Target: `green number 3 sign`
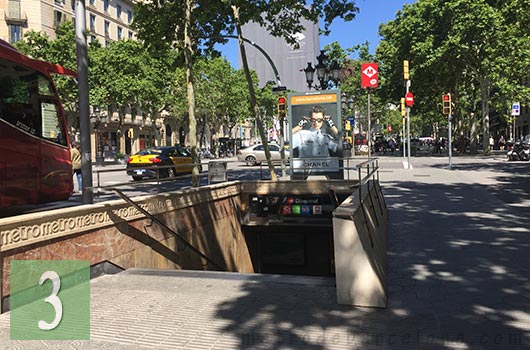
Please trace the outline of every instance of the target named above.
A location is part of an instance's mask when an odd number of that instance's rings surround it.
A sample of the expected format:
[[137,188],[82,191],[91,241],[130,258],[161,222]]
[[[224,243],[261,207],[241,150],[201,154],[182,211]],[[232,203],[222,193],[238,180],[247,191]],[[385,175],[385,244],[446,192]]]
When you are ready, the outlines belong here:
[[90,336],[90,266],[89,261],[66,260],[11,260],[10,279],[11,284],[10,301],[11,308],[10,317],[10,339],[25,340],[88,340]]

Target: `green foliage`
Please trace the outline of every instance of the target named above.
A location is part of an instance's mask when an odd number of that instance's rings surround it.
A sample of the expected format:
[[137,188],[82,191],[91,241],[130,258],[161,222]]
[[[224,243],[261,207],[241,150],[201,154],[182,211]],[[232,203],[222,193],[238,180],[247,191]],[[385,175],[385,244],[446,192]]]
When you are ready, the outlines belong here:
[[[21,52],[33,58],[61,65],[75,71],[77,66],[75,39],[75,32],[72,22],[64,22],[57,28],[57,40],[52,40],[44,33],[31,30],[24,34],[24,39],[15,44],[16,48]],[[63,105],[67,111],[76,112],[77,96],[77,83],[71,78],[57,75],[53,77],[55,85],[62,100]]]
[[525,10],[529,4],[527,0],[489,1],[483,0],[454,0],[450,1],[428,0],[420,0],[411,5],[405,5],[394,20],[380,26],[380,34],[383,38],[377,50],[377,59],[380,65],[381,85],[381,96],[385,101],[397,103],[404,94],[403,81],[403,60],[409,60],[412,89],[415,94],[415,103],[412,113],[422,116],[425,124],[444,124],[444,116],[440,113],[442,93],[451,92],[456,103],[456,118],[470,131],[474,126],[474,119],[467,119],[472,113],[482,115],[483,135],[489,135],[489,109],[493,107],[503,112],[508,101],[518,100],[527,102],[530,96],[528,88],[522,85],[521,77],[527,76],[528,56],[520,54],[528,51],[530,43],[528,34],[530,19]]
[[112,43],[106,48],[95,48],[91,53],[91,62],[89,79],[91,88],[91,100],[93,104],[103,106],[114,104],[119,107],[128,105],[140,107],[144,111],[154,115],[167,103],[172,90],[171,84],[174,79],[174,69],[171,62],[175,62],[176,58],[168,49],[164,56],[158,57],[152,56],[140,42],[133,40],[121,40]]

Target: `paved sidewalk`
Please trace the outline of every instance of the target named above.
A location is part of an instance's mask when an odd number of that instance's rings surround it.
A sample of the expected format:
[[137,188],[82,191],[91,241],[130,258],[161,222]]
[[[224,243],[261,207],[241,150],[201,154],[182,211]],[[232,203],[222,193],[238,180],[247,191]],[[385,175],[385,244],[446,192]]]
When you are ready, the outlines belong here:
[[336,305],[334,281],[324,278],[175,271],[152,271],[132,270],[117,275],[100,277],[91,282],[91,341],[21,342],[9,341],[9,314],[0,315],[0,349],[111,349],[115,350],[150,349],[433,349],[530,349],[530,197],[530,163],[509,163],[500,159],[472,157],[453,158],[453,170],[447,170],[447,158],[414,158],[411,170],[404,170],[400,158],[381,158],[380,178],[390,212],[389,257],[389,307],[385,309],[356,308]]

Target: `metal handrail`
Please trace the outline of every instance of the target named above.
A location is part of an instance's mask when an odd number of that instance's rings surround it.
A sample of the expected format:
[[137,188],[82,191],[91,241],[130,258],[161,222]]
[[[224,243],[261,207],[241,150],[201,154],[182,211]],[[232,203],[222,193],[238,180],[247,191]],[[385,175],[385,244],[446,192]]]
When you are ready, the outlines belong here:
[[[356,159],[346,158],[338,158],[341,163],[338,169],[345,172],[344,179],[349,180],[352,172],[356,170],[358,174],[357,176],[358,180],[361,185],[365,183],[367,178],[373,175],[378,181],[379,177],[378,170],[379,169],[378,158],[375,157],[357,164],[350,164],[357,160]],[[159,171],[163,169],[172,168],[186,167],[190,165],[169,165],[165,166],[150,166],[138,167],[142,169],[154,169],[159,175],[153,178],[133,182],[139,184],[147,183],[155,181],[158,184],[170,182],[180,179],[186,178],[191,176],[191,174],[179,174],[178,178],[168,177],[170,178],[160,177]],[[100,173],[122,172],[127,170],[124,165],[123,167],[115,167],[111,169],[96,169],[92,172],[96,175],[96,185],[89,189],[99,194],[99,190],[123,186],[131,186],[132,182],[115,183],[108,185],[103,185],[101,180]],[[263,164],[253,169],[258,170],[260,181],[264,178],[265,173]],[[245,163],[240,161],[216,159],[212,161],[223,161],[229,163]],[[199,176],[208,176],[208,170],[207,170],[200,173]],[[228,174],[232,171],[236,171],[233,169],[227,169],[227,178],[231,177]],[[201,163],[203,167],[208,167],[208,162]],[[363,171],[367,173],[364,179],[362,175]],[[321,159],[328,159],[327,157]]]
[[[378,158],[371,158],[366,161],[360,163],[356,165],[358,173],[359,193],[359,198],[362,202],[362,186],[367,183],[371,176],[375,180],[379,181],[379,162]],[[363,178],[362,172],[365,167],[366,169],[366,174]]]
[[121,198],[134,207],[148,218],[159,225],[164,229],[171,234],[181,242],[188,248],[193,252],[198,255],[209,263],[215,267],[220,271],[224,271],[224,269],[218,264],[200,251],[196,248],[183,237],[174,231],[161,221],[132,200],[121,191],[115,187],[111,189],[118,194]]

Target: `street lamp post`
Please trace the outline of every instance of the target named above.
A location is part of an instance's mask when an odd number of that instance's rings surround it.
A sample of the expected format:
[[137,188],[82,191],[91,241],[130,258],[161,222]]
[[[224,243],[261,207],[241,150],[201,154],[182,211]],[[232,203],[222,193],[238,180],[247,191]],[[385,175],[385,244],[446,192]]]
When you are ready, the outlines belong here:
[[90,117],[90,120],[93,125],[93,126],[97,139],[96,146],[97,144],[96,153],[96,165],[99,166],[103,166],[104,164],[104,160],[102,152],[101,127],[100,129],[101,123],[101,116],[99,106],[98,108],[97,106],[93,108],[93,112]]
[[[309,89],[314,88],[318,90],[325,90],[329,88],[332,81],[335,85],[339,80],[341,69],[338,63],[334,61],[329,64],[328,59],[323,50],[322,50],[317,58],[318,63],[313,67],[312,63],[309,61],[307,67],[303,69],[306,76],[306,80]],[[313,85],[314,80],[315,76],[315,72],[320,85],[319,86]]]

